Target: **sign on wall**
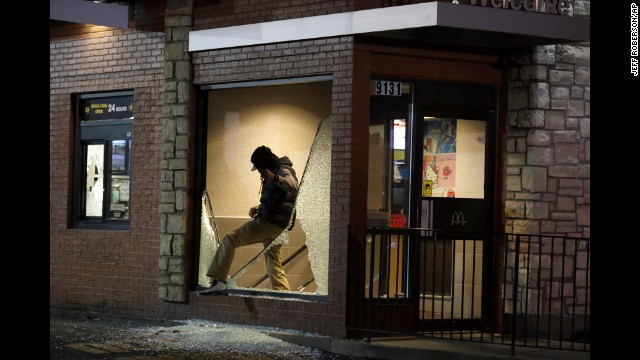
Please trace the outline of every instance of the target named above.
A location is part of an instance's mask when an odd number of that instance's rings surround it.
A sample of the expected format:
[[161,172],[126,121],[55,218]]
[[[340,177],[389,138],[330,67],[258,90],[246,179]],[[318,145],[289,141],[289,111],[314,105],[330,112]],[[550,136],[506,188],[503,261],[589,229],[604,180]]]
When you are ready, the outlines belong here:
[[402,96],[402,82],[384,81],[379,80],[371,81],[372,84],[371,95],[396,96]]
[[485,231],[485,221],[487,217],[484,200],[474,199],[436,199],[433,200],[433,228],[436,229],[461,232],[474,232],[479,233]]
[[121,97],[114,97],[94,98],[82,99],[80,105],[81,117],[82,121],[109,120],[128,119],[133,117],[133,96],[123,96]]

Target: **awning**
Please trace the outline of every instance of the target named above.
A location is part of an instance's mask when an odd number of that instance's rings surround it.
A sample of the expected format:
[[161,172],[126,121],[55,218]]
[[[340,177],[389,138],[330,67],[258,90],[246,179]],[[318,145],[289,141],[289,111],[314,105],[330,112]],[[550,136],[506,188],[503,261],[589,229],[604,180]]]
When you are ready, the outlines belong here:
[[189,32],[189,51],[198,51],[292,41],[360,34],[407,39],[438,44],[454,44],[501,48],[512,48],[551,44],[590,41],[590,22],[588,18],[507,9],[440,2],[423,3],[285,20],[195,31]]
[[126,29],[128,28],[129,10],[129,6],[116,3],[105,3],[105,1],[67,0],[50,0],[50,20],[54,20],[103,26],[107,26]]

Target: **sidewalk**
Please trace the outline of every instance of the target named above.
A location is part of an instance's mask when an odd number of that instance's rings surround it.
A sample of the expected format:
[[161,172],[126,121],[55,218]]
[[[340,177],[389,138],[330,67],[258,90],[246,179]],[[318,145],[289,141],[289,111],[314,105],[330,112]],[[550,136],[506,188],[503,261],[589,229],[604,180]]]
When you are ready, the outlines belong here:
[[274,328],[229,324],[205,320],[170,320],[127,318],[106,314],[50,309],[50,359],[202,359],[310,359],[339,360],[380,359],[399,360],[428,359],[451,360],[492,359],[536,360],[544,359],[555,360],[590,360],[590,352],[517,347],[515,357],[510,357],[510,346],[457,340],[410,337],[382,338],[374,339],[369,343],[362,340],[348,340]]
[[170,320],[128,317],[102,313],[61,309],[50,309],[50,359],[61,360],[225,360],[233,359],[270,360],[294,360],[303,359],[326,360],[364,360],[364,357],[354,357],[328,353],[319,349],[287,342],[268,334],[274,332],[292,334],[303,334],[300,332],[288,331],[275,328],[239,325],[198,319],[180,320]]
[[272,333],[270,335],[286,341],[319,349],[329,352],[349,356],[358,356],[367,358],[397,360],[431,359],[446,360],[495,359],[534,360],[546,359],[551,360],[590,360],[590,352],[521,347],[517,347],[515,357],[510,356],[511,349],[509,345],[481,343],[466,341],[432,338],[410,337],[377,338],[368,343],[364,341],[339,339],[317,338],[307,335],[303,336]]

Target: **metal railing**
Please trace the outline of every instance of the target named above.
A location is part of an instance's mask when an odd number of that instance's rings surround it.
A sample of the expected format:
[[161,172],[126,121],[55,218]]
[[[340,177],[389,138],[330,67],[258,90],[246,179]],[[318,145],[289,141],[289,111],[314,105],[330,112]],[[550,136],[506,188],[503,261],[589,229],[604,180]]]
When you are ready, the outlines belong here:
[[494,343],[510,345],[513,356],[517,346],[540,347],[584,351],[590,351],[590,238],[522,234],[496,233],[481,234],[448,232],[429,229],[350,226],[349,247],[349,292],[348,329],[356,336],[366,337],[370,342],[371,336],[409,335]]

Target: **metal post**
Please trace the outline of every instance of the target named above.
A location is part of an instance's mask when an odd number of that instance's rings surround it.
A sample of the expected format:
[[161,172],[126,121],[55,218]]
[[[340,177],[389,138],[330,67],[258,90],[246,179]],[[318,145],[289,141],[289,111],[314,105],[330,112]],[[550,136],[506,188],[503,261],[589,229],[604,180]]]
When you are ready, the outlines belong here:
[[518,263],[519,257],[520,239],[520,235],[516,235],[515,253],[514,264],[514,275],[513,286],[512,303],[513,301],[512,310],[512,323],[511,346],[511,357],[515,357],[516,327],[517,298],[518,278]]
[[367,342],[370,343],[371,341],[371,312],[373,304],[373,299],[374,275],[373,277],[374,269],[375,248],[376,240],[376,234],[375,230],[371,232],[371,247],[370,258],[369,265],[370,263],[369,284],[369,305],[367,311]]

